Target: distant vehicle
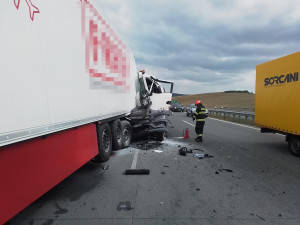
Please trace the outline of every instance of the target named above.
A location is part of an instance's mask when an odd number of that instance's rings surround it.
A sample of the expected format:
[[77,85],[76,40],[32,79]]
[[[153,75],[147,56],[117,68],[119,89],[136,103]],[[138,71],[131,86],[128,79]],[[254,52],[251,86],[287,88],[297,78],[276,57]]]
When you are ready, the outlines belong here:
[[197,106],[196,108],[195,104],[191,104],[187,106],[186,111],[186,115],[188,116],[192,116],[196,110]]
[[176,102],[174,104],[174,101],[170,107],[170,110],[174,112],[183,112],[184,111],[184,107],[180,104]]
[[[193,116],[194,112],[195,112],[197,107],[196,108],[195,104],[191,104],[187,106],[186,109],[186,115],[189,116]],[[208,117],[208,109],[206,109],[205,116],[206,117]]]

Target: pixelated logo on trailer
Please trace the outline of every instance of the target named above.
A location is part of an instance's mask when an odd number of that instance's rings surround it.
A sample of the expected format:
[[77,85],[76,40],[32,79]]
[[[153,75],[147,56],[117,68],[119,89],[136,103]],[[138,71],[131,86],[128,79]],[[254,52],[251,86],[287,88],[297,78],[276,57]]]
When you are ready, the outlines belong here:
[[[25,0],[28,6],[29,10],[29,15],[31,20],[34,21],[34,16],[36,13],[40,13],[39,9],[34,5],[33,4],[31,1],[32,0]],[[20,5],[20,1],[22,0],[14,0],[14,4],[18,11]]]
[[90,77],[90,89],[98,89],[102,88],[118,90],[124,92],[128,92],[130,88],[129,81],[130,83],[130,56],[129,51],[123,42],[118,37],[111,27],[88,0],[81,0],[81,8],[82,36],[85,41],[85,68]]

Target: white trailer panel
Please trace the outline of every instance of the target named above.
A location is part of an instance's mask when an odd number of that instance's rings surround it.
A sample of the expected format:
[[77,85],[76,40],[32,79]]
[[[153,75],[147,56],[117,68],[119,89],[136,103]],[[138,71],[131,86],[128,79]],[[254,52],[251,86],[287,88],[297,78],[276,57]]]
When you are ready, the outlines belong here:
[[6,1],[2,4],[0,16],[0,103],[0,146],[64,129],[130,112],[135,106],[136,89],[135,84],[138,79],[134,57],[131,51],[118,36],[100,10],[96,9],[93,1],[75,1],[71,0],[59,1],[34,1],[30,7],[27,3],[31,1],[20,0],[17,8],[18,1]]

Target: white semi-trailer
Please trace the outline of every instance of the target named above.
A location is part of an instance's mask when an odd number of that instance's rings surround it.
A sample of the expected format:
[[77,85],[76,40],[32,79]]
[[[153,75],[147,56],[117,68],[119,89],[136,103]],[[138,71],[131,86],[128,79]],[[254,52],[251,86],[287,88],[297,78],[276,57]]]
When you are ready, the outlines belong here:
[[[142,71],[137,71],[133,53],[115,31],[95,2],[91,0],[42,1],[38,0],[12,0],[2,2],[0,17],[0,163],[0,224],[4,223],[35,200],[90,160],[102,162],[107,161],[112,150],[128,146],[133,135],[153,135],[159,140],[163,140],[163,135],[167,130],[167,117],[168,106],[167,102],[171,100],[173,83],[158,80]],[[170,89],[165,91],[168,84]]]

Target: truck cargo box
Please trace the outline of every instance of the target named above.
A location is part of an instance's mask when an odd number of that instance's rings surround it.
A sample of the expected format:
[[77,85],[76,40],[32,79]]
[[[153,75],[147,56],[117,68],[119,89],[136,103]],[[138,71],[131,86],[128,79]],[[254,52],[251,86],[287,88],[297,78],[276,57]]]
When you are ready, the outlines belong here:
[[86,163],[91,160],[95,162],[107,162],[113,150],[119,150],[130,145],[133,134],[142,136],[151,135],[162,141],[168,129],[168,103],[172,98],[173,83],[156,79],[143,71],[137,72],[134,55],[121,37],[117,33],[94,0],[72,0],[58,1],[17,0],[2,2],[0,10],[0,164],[0,225],[4,223]]
[[131,51],[120,38],[97,6],[96,1],[75,1],[71,0],[52,2],[54,1],[22,1],[4,1],[1,7],[0,36],[0,108],[0,147],[9,144],[89,123],[128,113],[136,106],[136,84],[138,78],[134,57]]
[[255,105],[255,121],[256,125],[262,128],[269,129],[275,132],[280,132],[286,134],[300,135],[300,106],[299,102],[300,96],[300,84],[299,80],[300,68],[300,52],[296,52],[296,53],[280,58],[256,66],[256,82]]

